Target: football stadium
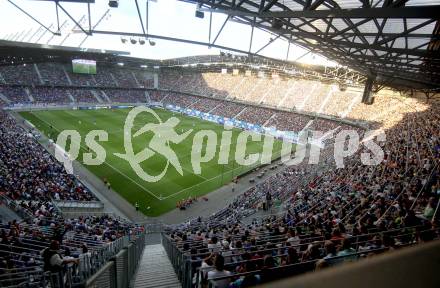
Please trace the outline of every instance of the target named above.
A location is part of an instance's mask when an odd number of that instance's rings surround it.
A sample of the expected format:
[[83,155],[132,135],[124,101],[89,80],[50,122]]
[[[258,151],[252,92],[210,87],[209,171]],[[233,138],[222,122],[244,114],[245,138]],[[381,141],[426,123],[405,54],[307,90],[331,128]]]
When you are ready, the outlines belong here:
[[368,287],[389,288],[440,287],[440,1],[433,0],[1,0],[0,13],[0,287],[116,287],[240,288],[245,287]]

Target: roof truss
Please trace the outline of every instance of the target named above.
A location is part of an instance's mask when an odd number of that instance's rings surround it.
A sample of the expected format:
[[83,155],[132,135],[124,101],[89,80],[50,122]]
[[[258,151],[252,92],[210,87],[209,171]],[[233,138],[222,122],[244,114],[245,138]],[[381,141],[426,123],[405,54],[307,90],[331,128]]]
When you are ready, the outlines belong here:
[[416,80],[438,86],[440,78],[440,54],[438,50],[440,39],[440,34],[435,27],[439,26],[440,14],[440,2],[420,0],[368,0],[350,1],[318,0],[184,0],[188,2],[198,3],[202,10],[227,14],[228,18],[272,32],[293,43],[323,55],[341,64],[368,75],[378,75]]

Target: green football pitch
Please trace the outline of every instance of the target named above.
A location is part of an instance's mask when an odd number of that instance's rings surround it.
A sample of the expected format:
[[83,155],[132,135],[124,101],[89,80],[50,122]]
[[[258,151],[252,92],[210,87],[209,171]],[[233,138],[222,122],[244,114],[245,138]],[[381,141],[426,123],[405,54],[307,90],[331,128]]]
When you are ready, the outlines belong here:
[[[153,183],[145,181],[135,173],[128,162],[114,155],[114,153],[125,153],[124,142],[124,123],[130,109],[101,109],[99,110],[59,110],[20,112],[21,116],[28,120],[41,132],[50,138],[56,140],[60,131],[71,129],[79,132],[81,136],[81,149],[78,159],[83,165],[82,153],[87,152],[85,137],[90,130],[105,130],[108,134],[108,142],[98,142],[106,151],[106,158],[103,164],[95,166],[85,165],[89,170],[101,179],[107,179],[113,189],[133,205],[137,202],[141,211],[147,216],[158,216],[175,208],[177,201],[191,197],[204,195],[232,181],[234,177],[241,175],[259,166],[260,162],[250,166],[242,166],[237,164],[235,160],[235,149],[237,145],[242,145],[246,143],[237,143],[237,138],[242,129],[232,129],[232,138],[228,164],[218,164],[221,135],[224,130],[224,126],[162,109],[154,109],[163,122],[173,116],[177,117],[180,121],[175,130],[179,135],[188,130],[193,129],[187,138],[178,144],[170,143],[170,147],[175,151],[183,170],[183,176],[170,164],[163,179]],[[217,134],[217,143],[215,157],[207,163],[201,163],[201,174],[194,174],[191,158],[191,154],[194,136],[198,130],[211,130]],[[166,166],[167,159],[156,152],[152,157],[141,163],[142,169],[150,175],[159,175]],[[151,131],[132,139],[133,150],[137,153],[148,147],[149,141],[154,135]],[[151,113],[141,113],[135,118],[132,135],[147,123],[158,123]],[[246,146],[246,155],[263,152],[263,141],[247,141]],[[272,159],[280,157],[281,141],[276,140],[273,146]],[[206,139],[203,143],[202,154],[206,152]],[[66,152],[70,147],[68,142]]]

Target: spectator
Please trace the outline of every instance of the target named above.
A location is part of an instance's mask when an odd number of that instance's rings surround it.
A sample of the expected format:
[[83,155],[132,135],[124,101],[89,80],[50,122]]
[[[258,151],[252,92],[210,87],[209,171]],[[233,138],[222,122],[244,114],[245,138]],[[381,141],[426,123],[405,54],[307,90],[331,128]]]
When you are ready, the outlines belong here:
[[55,240],[53,240],[48,248],[45,249],[42,254],[44,261],[44,271],[49,271],[53,273],[55,273],[62,272],[64,268],[64,265],[71,263],[78,264],[79,259],[70,258],[72,257],[63,258],[59,252],[60,248],[59,242]]
[[[212,279],[231,275],[231,272],[224,270],[224,258],[221,254],[217,254],[214,261],[214,270],[208,272],[208,280]],[[225,288],[229,286],[230,280],[228,277],[227,279],[217,280],[213,281],[214,283],[213,287],[218,288]]]

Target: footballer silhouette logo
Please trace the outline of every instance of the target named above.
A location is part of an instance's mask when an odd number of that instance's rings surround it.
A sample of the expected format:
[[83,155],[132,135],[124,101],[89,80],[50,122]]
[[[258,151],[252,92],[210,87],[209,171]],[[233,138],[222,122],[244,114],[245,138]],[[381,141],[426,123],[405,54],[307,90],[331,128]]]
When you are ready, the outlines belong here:
[[[175,127],[179,124],[180,120],[176,117],[172,117],[163,122],[154,110],[143,106],[139,106],[132,109],[127,116],[124,126],[124,142],[125,154],[118,153],[114,153],[114,155],[127,161],[138,176],[145,181],[150,182],[157,182],[165,175],[170,165],[172,165],[180,175],[183,175],[183,171],[179,160],[176,154],[171,147],[170,143],[178,144],[184,140],[192,131],[191,129],[179,135],[175,130]],[[157,154],[162,156],[167,160],[164,168],[158,175],[151,175],[144,171],[140,164]],[[158,123],[148,123],[146,124],[132,135],[132,130],[134,126],[134,122],[136,118],[140,113],[148,113],[154,116]],[[134,152],[132,139],[140,136],[148,132],[152,132],[153,134],[148,144],[144,149],[137,153]]]

